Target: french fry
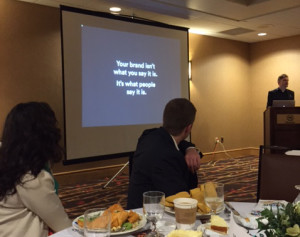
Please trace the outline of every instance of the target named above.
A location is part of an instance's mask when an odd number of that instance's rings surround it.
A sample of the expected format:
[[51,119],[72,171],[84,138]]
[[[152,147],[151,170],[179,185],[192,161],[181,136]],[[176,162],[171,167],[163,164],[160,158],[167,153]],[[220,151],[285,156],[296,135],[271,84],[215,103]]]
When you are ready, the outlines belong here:
[[[197,211],[202,214],[206,214],[210,213],[211,209],[205,204],[204,197],[204,184],[199,184],[198,187],[190,190],[190,194],[186,192],[180,192],[178,193],[167,197],[165,201],[165,206],[168,207],[174,207],[174,202],[173,204],[174,199],[179,198],[192,198],[197,200],[198,201],[197,208],[198,206],[198,210]],[[215,187],[213,182],[208,182],[208,185],[206,185],[207,191],[208,192],[213,196],[216,196],[216,192]]]
[[198,212],[202,214],[206,214],[210,212],[210,208],[205,204],[204,197],[204,185],[202,184],[197,188],[190,190],[191,196],[193,198],[197,200],[198,202]]
[[208,214],[210,212],[210,208],[204,203],[200,203],[200,202],[197,204],[198,208],[198,212],[202,214]]
[[[218,196],[217,195],[215,187],[213,182],[207,182],[206,185],[206,192],[209,193],[209,196],[214,197]],[[203,192],[204,190],[204,184],[203,186]]]
[[191,198],[195,199],[199,202],[203,202],[204,200],[204,195],[203,190],[202,192],[200,188],[196,188],[191,190],[190,189]]

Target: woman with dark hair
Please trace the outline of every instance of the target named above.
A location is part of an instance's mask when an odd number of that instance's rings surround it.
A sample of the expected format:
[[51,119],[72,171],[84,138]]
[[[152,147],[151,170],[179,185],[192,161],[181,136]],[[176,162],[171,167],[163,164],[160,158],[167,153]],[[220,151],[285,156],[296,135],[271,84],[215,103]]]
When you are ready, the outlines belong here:
[[11,236],[33,237],[37,236],[41,237],[48,236],[49,228],[56,232],[71,226],[71,222],[66,213],[59,198],[56,193],[57,189],[56,184],[49,168],[52,163],[60,161],[62,157],[62,150],[59,145],[60,135],[60,131],[57,127],[57,121],[54,113],[48,104],[40,102],[30,102],[16,105],[8,115],[6,119],[2,136],[2,144],[0,148],[0,237]]

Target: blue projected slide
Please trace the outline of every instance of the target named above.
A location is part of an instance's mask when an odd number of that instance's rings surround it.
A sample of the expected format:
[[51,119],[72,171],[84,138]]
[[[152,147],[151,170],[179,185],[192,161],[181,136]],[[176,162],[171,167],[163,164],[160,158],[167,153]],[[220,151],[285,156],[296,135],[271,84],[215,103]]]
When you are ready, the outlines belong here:
[[175,39],[125,32],[87,26],[81,26],[82,38],[82,127],[88,127],[144,124],[156,124],[162,122],[162,114],[163,108],[170,99],[181,96],[180,85],[180,79],[181,75],[180,68],[180,41]]

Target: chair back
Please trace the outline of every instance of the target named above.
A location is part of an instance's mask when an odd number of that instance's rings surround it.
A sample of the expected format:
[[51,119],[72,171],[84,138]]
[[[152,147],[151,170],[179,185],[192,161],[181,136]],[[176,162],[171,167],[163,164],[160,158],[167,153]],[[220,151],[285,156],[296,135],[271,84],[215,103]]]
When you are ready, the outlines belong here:
[[300,156],[294,156],[286,155],[285,152],[288,148],[279,148],[265,147],[261,146],[260,149],[259,162],[258,179],[258,183],[257,200],[261,199],[270,200],[285,200],[291,202],[296,198],[299,192],[294,186],[300,184]]

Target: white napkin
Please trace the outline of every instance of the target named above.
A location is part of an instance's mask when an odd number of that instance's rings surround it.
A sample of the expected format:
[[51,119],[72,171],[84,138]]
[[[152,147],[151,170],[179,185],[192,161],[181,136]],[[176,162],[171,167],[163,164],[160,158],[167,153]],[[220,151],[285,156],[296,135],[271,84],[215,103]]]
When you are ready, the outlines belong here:
[[253,216],[249,215],[248,214],[245,218],[240,216],[234,216],[236,222],[241,225],[247,228],[252,229],[256,229],[258,228],[258,224],[256,220],[258,217]]
[[273,211],[275,214],[277,211],[277,207],[284,207],[289,203],[284,200],[259,200],[259,201],[256,206],[251,212],[252,215],[256,216],[260,216],[260,212],[264,210],[264,209],[268,209]]

